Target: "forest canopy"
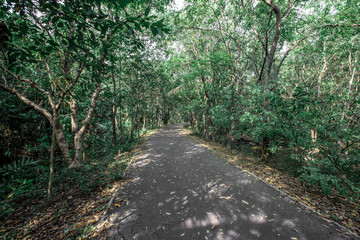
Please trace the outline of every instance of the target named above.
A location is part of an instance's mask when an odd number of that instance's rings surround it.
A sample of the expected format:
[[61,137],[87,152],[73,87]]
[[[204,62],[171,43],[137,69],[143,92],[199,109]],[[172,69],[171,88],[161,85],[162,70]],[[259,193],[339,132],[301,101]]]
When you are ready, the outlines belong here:
[[11,199],[17,196],[22,197],[30,191],[50,196],[51,178],[61,177],[61,170],[75,174],[94,159],[109,158],[130,149],[135,140],[149,129],[177,122],[186,122],[198,134],[209,140],[218,142],[230,149],[238,149],[240,141],[258,146],[258,155],[262,162],[285,166],[285,170],[311,186],[320,188],[326,195],[335,192],[352,201],[358,201],[360,192],[360,9],[359,0],[189,0],[183,1],[140,0],[108,1],[66,0],[62,1],[2,0],[0,7],[0,117],[1,198],[4,208],[11,206]]

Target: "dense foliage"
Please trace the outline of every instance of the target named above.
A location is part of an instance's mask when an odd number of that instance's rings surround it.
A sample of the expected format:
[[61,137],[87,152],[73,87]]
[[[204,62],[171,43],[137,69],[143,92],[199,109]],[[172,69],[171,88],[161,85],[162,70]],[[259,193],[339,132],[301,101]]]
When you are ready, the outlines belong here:
[[208,139],[220,142],[231,148],[236,147],[238,142],[245,139],[259,145],[261,160],[276,165],[278,153],[289,167],[287,171],[311,185],[320,187],[326,194],[335,191],[351,200],[359,199],[360,190],[360,66],[359,62],[360,44],[360,6],[357,0],[337,1],[325,0],[281,1],[261,0],[187,0],[183,9],[177,10],[169,7],[167,1],[136,0],[116,1],[26,1],[9,0],[1,2],[0,45],[0,90],[0,154],[2,169],[1,200],[6,201],[34,190],[44,193],[50,170],[50,183],[53,169],[60,177],[62,171],[81,172],[91,160],[128,150],[135,139],[147,129],[174,122],[187,121],[198,132]]
[[[165,51],[161,41],[169,30],[164,26],[163,19],[153,14],[164,10],[165,1],[64,1],[60,2],[28,1],[9,1],[1,1],[1,54],[0,71],[1,77],[0,88],[1,114],[0,131],[1,137],[0,151],[2,180],[0,197],[4,200],[3,208],[9,208],[5,203],[17,197],[22,198],[28,193],[44,194],[46,182],[49,176],[48,196],[54,181],[55,186],[64,168],[87,168],[91,161],[109,157],[130,149],[135,139],[148,129],[156,127],[168,122],[174,111],[166,94],[174,84],[160,60]],[[71,169],[68,174],[77,172]],[[2,214],[8,213],[2,209]]]
[[173,18],[177,35],[174,40],[179,51],[175,51],[171,64],[176,64],[176,74],[181,80],[179,95],[183,104],[182,111],[183,115],[192,127],[209,139],[221,142],[232,148],[238,140],[244,139],[256,142],[261,148],[261,156],[264,161],[277,165],[276,155],[281,153],[282,161],[289,162],[287,171],[300,177],[309,184],[320,186],[325,193],[335,190],[351,199],[359,198],[360,170],[360,131],[359,56],[360,44],[359,1],[249,1],[223,0],[225,1],[188,1],[187,7]]

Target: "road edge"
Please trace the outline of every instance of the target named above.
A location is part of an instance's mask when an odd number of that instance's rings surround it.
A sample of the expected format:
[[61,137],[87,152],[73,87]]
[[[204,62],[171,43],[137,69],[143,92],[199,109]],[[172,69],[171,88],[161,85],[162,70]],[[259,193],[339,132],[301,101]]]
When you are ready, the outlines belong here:
[[[181,127],[184,133],[183,134],[188,136],[199,144],[200,144],[204,147],[212,152],[218,157],[223,160],[232,165],[243,172],[243,173],[247,174],[264,183],[277,191],[282,195],[287,198],[294,203],[302,206],[317,214],[320,218],[329,223],[332,223],[338,227],[351,236],[356,237],[354,238],[360,239],[360,235],[357,235],[357,234],[341,224],[331,219],[327,219],[322,216],[319,212],[308,206],[295,198],[291,196],[287,193],[279,189],[275,186],[261,178],[257,176],[253,173],[249,171],[244,169],[222,156],[216,151],[207,146],[202,143],[195,137],[190,135],[191,134],[186,134],[186,131],[191,132],[192,132],[192,130],[185,128],[183,124]],[[206,142],[207,140],[202,139]]]
[[[122,177],[124,179],[132,165],[141,154],[143,154],[144,148],[148,141],[148,138],[162,128],[156,128],[147,133],[140,137],[146,139],[141,143],[134,149],[135,153],[132,157],[127,165],[127,166],[124,171]],[[99,230],[104,227],[104,225],[108,223],[106,220],[107,216],[108,218],[108,213],[116,196],[118,192],[121,188],[123,183],[117,187],[113,193],[111,198],[108,203],[106,208],[103,213],[94,230],[95,232],[99,233]]]

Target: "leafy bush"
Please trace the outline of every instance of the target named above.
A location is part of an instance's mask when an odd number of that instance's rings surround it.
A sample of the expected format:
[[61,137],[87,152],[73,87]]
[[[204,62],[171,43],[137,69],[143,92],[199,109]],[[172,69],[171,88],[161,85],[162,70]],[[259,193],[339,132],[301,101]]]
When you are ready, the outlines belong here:
[[63,169],[56,177],[54,184],[60,186],[59,191],[67,191],[73,189],[80,190],[79,194],[88,194],[97,188],[101,187],[114,181],[122,178],[122,175],[127,163],[124,159],[114,160],[111,158],[106,160],[102,159],[98,161],[84,164],[80,169]]
[[0,199],[2,207],[0,217],[1,218],[10,214],[13,210],[13,208],[11,200],[19,197],[28,193],[32,193],[35,188],[34,182],[36,177],[36,172],[35,167],[39,162],[32,159],[23,157],[23,158],[13,162],[5,165],[0,168],[1,179],[0,186]]

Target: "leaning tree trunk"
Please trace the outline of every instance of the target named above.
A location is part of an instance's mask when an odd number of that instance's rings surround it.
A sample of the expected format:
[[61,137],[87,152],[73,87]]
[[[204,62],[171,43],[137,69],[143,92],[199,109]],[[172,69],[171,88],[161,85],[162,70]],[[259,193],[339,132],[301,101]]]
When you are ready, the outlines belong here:
[[96,103],[98,97],[102,89],[100,83],[96,83],[97,87],[95,91],[92,96],[90,107],[87,113],[87,115],[81,126],[77,130],[74,134],[74,139],[73,141],[75,154],[73,159],[71,161],[69,168],[72,168],[81,166],[82,158],[83,147],[84,135],[94,115],[94,112],[97,104]]

